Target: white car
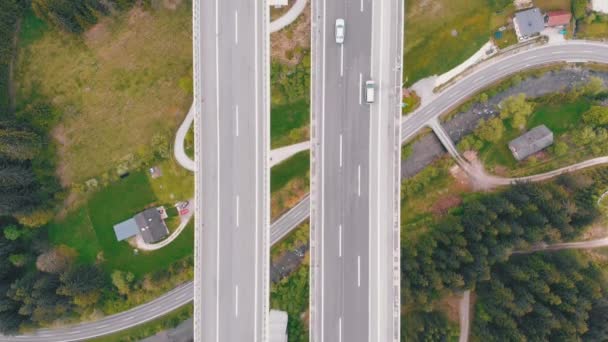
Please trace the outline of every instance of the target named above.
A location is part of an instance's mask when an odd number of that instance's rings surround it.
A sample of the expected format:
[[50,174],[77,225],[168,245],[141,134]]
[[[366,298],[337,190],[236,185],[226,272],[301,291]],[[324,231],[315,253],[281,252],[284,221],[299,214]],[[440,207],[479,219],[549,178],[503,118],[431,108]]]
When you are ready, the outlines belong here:
[[366,102],[369,104],[373,103],[375,99],[375,82],[372,80],[368,80],[365,84],[365,94]]
[[340,19],[342,18],[336,20],[335,27],[336,43],[339,44],[343,44],[345,35],[345,23],[344,19]]

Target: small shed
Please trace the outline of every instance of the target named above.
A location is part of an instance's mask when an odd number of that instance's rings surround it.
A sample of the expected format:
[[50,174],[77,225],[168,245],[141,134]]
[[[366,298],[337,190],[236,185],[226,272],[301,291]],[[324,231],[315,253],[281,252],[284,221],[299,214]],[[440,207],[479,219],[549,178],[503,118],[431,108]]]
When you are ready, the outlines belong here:
[[122,241],[138,234],[139,232],[139,228],[134,218],[131,218],[127,220],[117,224],[113,226],[115,233],[116,237],[118,241]]
[[161,213],[157,208],[149,208],[144,211],[137,214],[134,218],[140,233],[144,241],[149,244],[155,243],[159,241],[168,235],[168,230],[162,218]]
[[545,18],[546,24],[548,27],[552,27],[565,26],[569,24],[572,16],[570,12],[568,11],[562,10],[558,10],[556,11],[551,11],[547,13]]
[[520,40],[527,39],[539,35],[544,28],[545,24],[544,18],[539,8],[531,8],[526,10],[515,13],[514,23],[514,27],[517,35]]
[[540,151],[553,144],[553,133],[543,124],[532,129],[509,143],[509,148],[513,154],[514,157],[519,161],[524,159],[531,155]]

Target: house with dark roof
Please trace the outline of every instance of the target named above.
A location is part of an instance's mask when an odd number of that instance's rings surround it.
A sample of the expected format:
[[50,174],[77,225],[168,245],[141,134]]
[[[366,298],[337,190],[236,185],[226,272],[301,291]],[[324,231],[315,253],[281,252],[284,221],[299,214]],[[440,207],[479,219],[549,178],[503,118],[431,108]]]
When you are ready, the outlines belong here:
[[540,151],[553,144],[553,133],[545,125],[541,125],[534,128],[517,138],[511,141],[508,145],[515,158],[519,161],[524,159],[531,155]]
[[553,11],[547,12],[545,18],[545,22],[547,27],[554,27],[565,26],[569,24],[572,16],[569,11],[560,10]]
[[164,222],[162,214],[165,208],[149,208],[135,215],[134,217],[117,224],[114,227],[115,234],[118,241],[121,241],[137,235],[140,235],[144,242],[148,244],[156,243],[166,237],[169,233],[168,229]]
[[544,17],[541,12],[539,8],[531,8],[526,10],[515,13],[513,21],[516,34],[519,40],[525,40],[533,37],[539,35],[541,31],[545,28],[545,24]]

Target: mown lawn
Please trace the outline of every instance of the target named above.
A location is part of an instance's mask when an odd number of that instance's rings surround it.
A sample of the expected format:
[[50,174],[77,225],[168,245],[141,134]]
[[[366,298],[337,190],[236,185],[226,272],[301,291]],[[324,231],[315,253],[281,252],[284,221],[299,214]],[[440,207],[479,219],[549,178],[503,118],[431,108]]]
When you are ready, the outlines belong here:
[[59,127],[52,133],[59,142],[59,174],[64,184],[78,183],[110,171],[127,158],[146,159],[152,152],[151,141],[155,134],[162,134],[170,141],[178,125],[186,114],[191,101],[191,94],[179,87],[179,79],[191,76],[192,61],[191,2],[185,0],[176,10],[160,9],[145,11],[136,9],[105,18],[81,36],[65,34],[48,27],[30,13],[24,20],[21,36],[18,66],[16,71],[18,107],[26,104],[33,98],[41,96],[51,103],[63,114]]
[[138,212],[148,207],[160,204],[150,185],[147,175],[142,171],[130,175],[124,179],[114,183],[92,195],[86,206],[71,214],[63,220],[54,223],[49,226],[49,234],[51,242],[55,244],[64,244],[78,251],[80,261],[90,263],[100,259],[102,267],[109,272],[116,269],[133,272],[137,276],[158,270],[164,269],[174,262],[191,254],[193,250],[193,226],[192,222],[169,246],[154,252],[140,252],[135,254],[133,248],[125,241],[117,242],[113,229],[113,225],[131,217]]
[[481,48],[490,38],[496,28],[507,23],[493,19],[496,11],[504,8],[510,2],[499,0],[438,0],[434,1],[406,1],[404,61],[404,80],[410,85],[423,78],[437,74],[443,73],[460,64]]
[[159,166],[162,172],[162,176],[153,180],[149,172],[146,172],[153,192],[160,203],[164,205],[172,205],[179,201],[187,200],[193,198],[194,194],[194,173],[187,170],[180,166],[172,158],[154,165]]
[[310,115],[310,108],[306,99],[301,99],[294,102],[282,105],[273,105],[271,109],[271,147],[275,148],[304,141],[308,138],[307,128]]

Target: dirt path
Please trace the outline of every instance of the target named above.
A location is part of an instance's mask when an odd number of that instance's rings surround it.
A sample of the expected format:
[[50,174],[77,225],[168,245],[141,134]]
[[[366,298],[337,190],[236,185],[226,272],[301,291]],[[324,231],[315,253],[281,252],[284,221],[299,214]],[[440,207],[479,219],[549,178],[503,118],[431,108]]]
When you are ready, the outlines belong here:
[[16,105],[15,101],[16,95],[16,91],[14,81],[14,72],[15,64],[17,60],[18,56],[18,48],[19,37],[21,26],[21,18],[18,18],[15,26],[15,30],[13,38],[13,54],[11,60],[9,64],[8,79],[8,98],[9,102],[8,106],[9,114],[14,114]]

